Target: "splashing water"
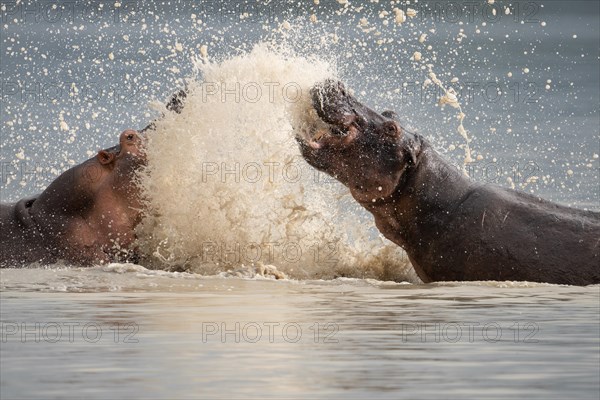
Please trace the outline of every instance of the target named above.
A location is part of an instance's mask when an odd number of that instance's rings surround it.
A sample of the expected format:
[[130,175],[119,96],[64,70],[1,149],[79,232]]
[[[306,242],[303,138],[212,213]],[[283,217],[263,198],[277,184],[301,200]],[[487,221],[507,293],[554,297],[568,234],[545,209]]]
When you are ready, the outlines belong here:
[[[574,7],[551,2],[544,7],[544,24],[524,23],[515,6],[495,4],[502,17],[490,22],[480,10],[492,8],[482,0],[478,12],[455,23],[441,20],[426,2],[259,2],[243,2],[203,8],[189,2],[148,2],[148,11],[154,14],[153,24],[145,18],[132,18],[126,25],[97,20],[74,26],[40,22],[26,15],[6,21],[3,45],[3,69],[10,89],[19,81],[32,83],[4,97],[2,155],[4,165],[0,195],[3,201],[13,201],[44,189],[59,174],[102,148],[114,145],[115,134],[126,128],[144,127],[152,117],[145,109],[146,99],[160,97],[182,85],[182,76],[191,75],[190,54],[220,58],[218,63],[197,62],[197,79],[188,82],[190,93],[183,114],[167,114],[149,143],[150,167],[140,176],[150,212],[139,231],[141,249],[152,257],[157,267],[193,269],[201,273],[232,271],[244,265],[273,264],[293,277],[363,276],[384,279],[411,279],[405,253],[379,236],[369,215],[353,202],[343,187],[316,172],[300,159],[291,128],[306,116],[307,88],[324,77],[337,76],[356,91],[357,97],[376,110],[394,109],[406,127],[425,135],[444,156],[458,166],[471,162],[467,172],[477,180],[524,189],[552,200],[597,209],[598,153],[594,134],[597,130],[596,62],[594,56],[595,30],[566,33],[558,24],[576,25],[564,13]],[[62,95],[31,96],[36,87],[57,88]],[[68,62],[52,56],[76,48],[78,56]],[[60,37],[56,48],[43,45],[49,37]],[[462,107],[441,112],[438,103]],[[114,93],[98,93],[95,86],[114,89]],[[238,12],[240,4],[248,4],[250,13]],[[270,41],[271,48],[263,44],[252,50],[254,43]],[[440,84],[431,84],[433,69]],[[233,50],[246,53],[229,59]],[[549,53],[540,50],[546,47],[560,49]],[[507,59],[506,54],[527,55]],[[455,111],[459,113],[458,136]],[[29,81],[39,74],[41,81]],[[463,128],[464,113],[469,115]]]
[[322,61],[296,56],[260,43],[252,51],[218,63],[210,63],[204,57],[195,63],[203,79],[188,81],[188,95],[181,114],[168,111],[148,140],[148,168],[142,173],[141,182],[149,210],[148,215],[139,227],[140,245],[144,252],[152,255],[161,268],[183,268],[202,273],[216,273],[243,265],[272,265],[295,278],[346,276],[417,280],[403,251],[365,228],[365,222],[352,211],[356,208],[343,187],[313,170],[300,157],[291,121],[300,121],[310,107],[309,89],[317,82],[336,75],[335,66]]

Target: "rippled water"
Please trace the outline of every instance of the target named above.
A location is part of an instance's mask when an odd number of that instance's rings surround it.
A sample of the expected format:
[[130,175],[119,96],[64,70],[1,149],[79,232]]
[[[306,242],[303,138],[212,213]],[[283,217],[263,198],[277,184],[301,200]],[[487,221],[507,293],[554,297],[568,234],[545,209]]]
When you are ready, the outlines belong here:
[[149,271],[141,267],[116,265],[89,269],[1,270],[2,398],[379,398],[558,398],[596,398],[600,389],[599,326],[598,303],[600,286],[576,287],[538,284],[486,282],[419,285],[342,278],[331,281],[301,281],[216,277]]

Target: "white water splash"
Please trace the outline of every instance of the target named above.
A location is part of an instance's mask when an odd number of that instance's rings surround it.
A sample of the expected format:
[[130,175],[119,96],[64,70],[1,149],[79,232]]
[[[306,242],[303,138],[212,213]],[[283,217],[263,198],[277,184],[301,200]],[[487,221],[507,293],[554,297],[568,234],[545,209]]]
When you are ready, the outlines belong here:
[[416,277],[403,251],[368,228],[373,226],[372,220],[355,212],[358,207],[341,185],[322,175],[318,175],[300,156],[290,121],[300,121],[309,104],[309,89],[317,82],[336,75],[336,67],[322,61],[296,56],[284,50],[274,50],[263,44],[255,47],[252,51],[218,63],[208,63],[204,57],[196,63],[202,79],[188,81],[189,93],[181,115],[168,111],[150,136],[148,146],[148,167],[140,178],[150,212],[139,228],[140,246],[145,253],[152,255],[160,268],[182,268],[204,274],[214,274],[247,265],[271,264],[292,278],[305,278],[345,276],[417,281]]

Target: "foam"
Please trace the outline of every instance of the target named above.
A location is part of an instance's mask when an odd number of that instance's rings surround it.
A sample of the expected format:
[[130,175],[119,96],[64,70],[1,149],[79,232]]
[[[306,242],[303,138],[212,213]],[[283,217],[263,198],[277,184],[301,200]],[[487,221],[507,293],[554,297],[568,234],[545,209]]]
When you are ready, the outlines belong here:
[[[336,75],[336,66],[318,59],[298,56],[285,49],[259,44],[251,52],[238,55],[220,62],[209,62],[205,56],[195,61],[199,77],[188,81],[189,94],[181,114],[167,112],[148,139],[148,166],[139,177],[149,212],[138,228],[142,252],[153,255],[149,263],[161,268],[183,269],[207,275],[216,274],[245,265],[268,264],[292,278],[329,278],[339,276],[418,281],[402,249],[381,237],[374,229],[371,220],[366,221],[355,212],[358,207],[338,182],[326,181],[300,158],[292,124],[302,124],[310,107],[309,89],[317,82]],[[258,87],[263,96],[256,96]]]

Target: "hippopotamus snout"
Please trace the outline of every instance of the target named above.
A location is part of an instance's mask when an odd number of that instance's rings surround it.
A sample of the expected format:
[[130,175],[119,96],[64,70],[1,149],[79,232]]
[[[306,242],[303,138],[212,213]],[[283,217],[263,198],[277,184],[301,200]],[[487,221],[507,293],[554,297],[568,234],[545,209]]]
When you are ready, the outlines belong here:
[[[419,147],[415,140],[415,136],[402,129],[395,114],[391,112],[378,113],[360,102],[351,94],[341,82],[329,79],[316,85],[310,91],[314,111],[309,111],[307,129],[304,136],[298,138],[302,154],[308,163],[318,169],[331,175],[350,188],[352,194],[358,201],[370,201],[391,195],[395,190],[404,171],[409,164],[414,164]],[[311,116],[316,113],[317,119]]]
[[146,156],[145,151],[145,143],[146,139],[144,135],[135,130],[129,129],[122,132],[119,139],[119,153],[121,156],[130,155],[145,160]]
[[122,147],[129,148],[133,146],[140,149],[143,147],[144,137],[138,131],[131,129],[127,129],[120,134],[119,142]]
[[[317,112],[318,116],[325,122],[332,125],[338,129],[347,127],[352,123],[356,116],[355,112],[352,106],[352,98],[347,92],[343,84],[338,81],[328,80],[314,86],[311,90],[311,95],[313,106]],[[343,133],[338,131],[333,133],[341,134]]]
[[326,123],[330,125],[331,134],[341,136],[348,134],[350,129],[353,125],[360,129],[364,130],[370,125],[379,124],[387,120],[387,118],[375,112],[359,102],[351,95],[342,82],[329,79],[314,86],[311,90],[311,96],[313,105],[319,117]]

